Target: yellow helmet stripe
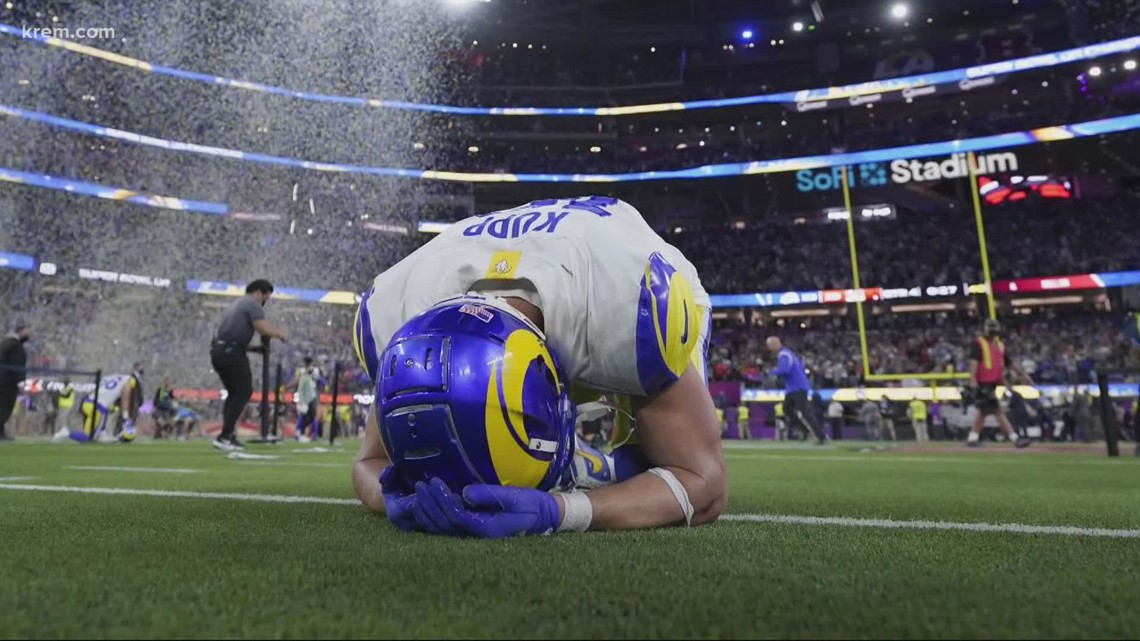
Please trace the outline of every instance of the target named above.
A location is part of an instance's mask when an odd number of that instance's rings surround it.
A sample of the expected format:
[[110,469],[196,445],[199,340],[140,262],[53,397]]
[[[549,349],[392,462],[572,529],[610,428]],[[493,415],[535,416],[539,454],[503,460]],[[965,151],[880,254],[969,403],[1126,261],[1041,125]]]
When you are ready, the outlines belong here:
[[[361,326],[361,319],[360,306],[356,310],[354,321],[353,342],[353,347],[359,363],[367,370],[367,363],[364,356],[362,344],[363,344],[362,333],[366,329]],[[364,305],[368,301],[364,300],[359,304]]]
[[561,387],[552,359],[545,346],[535,333],[525,330],[515,330],[507,339],[502,360],[492,365],[485,406],[485,424],[488,450],[500,484],[517,487],[537,487],[545,477],[551,463],[534,457],[528,448],[528,438],[524,429],[523,388],[527,370],[536,358],[543,357],[554,374],[556,383]]

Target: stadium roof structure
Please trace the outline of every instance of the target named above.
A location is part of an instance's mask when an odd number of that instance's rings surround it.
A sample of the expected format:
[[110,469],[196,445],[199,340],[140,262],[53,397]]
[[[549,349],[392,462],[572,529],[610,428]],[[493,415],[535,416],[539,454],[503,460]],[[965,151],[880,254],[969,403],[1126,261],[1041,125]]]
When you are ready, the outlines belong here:
[[[892,3],[881,0],[493,0],[477,3],[481,9],[472,15],[472,29],[500,28],[504,30],[526,28],[528,36],[553,42],[578,38],[583,30],[606,33],[620,33],[636,41],[640,37],[656,37],[676,41],[717,38],[723,33],[740,34],[749,29],[758,38],[773,34],[790,35],[795,21],[824,28],[847,29],[858,26],[889,26],[896,22],[889,13]],[[1020,0],[1016,3],[987,0],[962,0],[952,3],[913,3],[913,16],[924,20],[929,17],[954,26],[977,25],[1034,12],[1061,14],[1062,6],[1053,0]],[[594,39],[590,46],[600,44]]]

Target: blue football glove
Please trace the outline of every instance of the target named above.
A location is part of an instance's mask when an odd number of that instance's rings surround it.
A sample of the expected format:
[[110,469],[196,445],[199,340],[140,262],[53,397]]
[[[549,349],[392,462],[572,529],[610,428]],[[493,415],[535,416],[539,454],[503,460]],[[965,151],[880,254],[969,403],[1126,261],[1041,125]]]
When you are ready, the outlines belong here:
[[437,486],[450,494],[450,490],[439,478],[432,478],[430,484],[422,481],[417,482],[415,486],[415,501],[412,505],[412,511],[418,524],[423,531],[433,534],[442,535],[459,536],[464,535],[444,512],[448,506],[445,501],[432,496],[432,492]]
[[388,519],[398,528],[403,531],[414,531],[417,527],[417,520],[413,510],[416,503],[416,495],[412,489],[408,487],[396,470],[395,465],[388,465],[381,473],[379,478]]
[[456,495],[439,479],[434,479],[426,488],[427,494],[419,496],[421,504],[432,503],[431,513],[444,515],[455,529],[451,533],[463,534],[484,538],[499,538],[515,536],[522,534],[549,534],[556,530],[561,518],[558,503],[553,495],[536,489],[508,487],[484,484],[474,484],[463,489],[463,499]]

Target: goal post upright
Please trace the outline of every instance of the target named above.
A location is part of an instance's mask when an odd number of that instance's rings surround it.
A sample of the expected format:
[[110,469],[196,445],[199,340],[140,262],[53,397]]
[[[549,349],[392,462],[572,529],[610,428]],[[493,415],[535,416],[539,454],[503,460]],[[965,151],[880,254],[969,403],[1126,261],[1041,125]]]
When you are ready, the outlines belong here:
[[[850,266],[853,278],[853,287],[860,292],[862,288],[858,265],[857,249],[854,225],[854,217],[851,199],[849,178],[847,165],[842,165],[841,170],[841,182],[844,201],[849,247]],[[870,373],[869,358],[863,303],[863,297],[860,293],[856,300],[857,320],[858,325],[864,378],[869,380]]]
[[[918,380],[935,382],[969,379],[969,374],[961,372],[932,372],[908,374],[903,373],[889,374],[875,374],[871,372],[864,306],[864,297],[862,293],[862,284],[859,272],[857,247],[854,224],[854,217],[850,189],[848,166],[844,165],[841,169],[841,181],[846,217],[850,264],[853,280],[853,288],[861,292],[855,300],[864,382],[881,382],[911,380]],[[988,264],[986,259],[984,233],[981,223],[981,211],[975,183],[974,187],[975,199],[975,214],[978,226],[983,255],[983,267],[986,277],[986,288],[990,303],[991,315],[993,308],[992,287],[990,287]]]
[[969,152],[967,165],[972,197],[973,206],[983,274],[988,316],[991,319],[996,319],[996,312],[988,253],[988,246],[985,234],[984,217],[983,219],[977,176],[977,161],[975,152]]

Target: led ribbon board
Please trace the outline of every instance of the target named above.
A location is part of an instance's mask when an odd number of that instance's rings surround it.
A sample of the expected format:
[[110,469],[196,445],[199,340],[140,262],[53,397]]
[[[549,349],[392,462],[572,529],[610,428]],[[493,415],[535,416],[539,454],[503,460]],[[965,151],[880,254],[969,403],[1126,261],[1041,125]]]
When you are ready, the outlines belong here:
[[152,73],[217,86],[225,86],[312,102],[458,115],[493,116],[624,116],[654,113],[698,110],[764,104],[824,105],[825,101],[846,100],[855,105],[864,103],[851,97],[898,93],[925,87],[957,84],[961,88],[969,88],[970,84],[984,78],[1082,61],[1140,48],[1140,36],[1136,36],[1006,61],[923,74],[830,87],[721,99],[645,104],[616,107],[470,107],[314,93],[175,68],[152,63],[1,23],[0,33]]
[[488,173],[366,166],[305,160],[169,140],[86,123],[0,104],[0,114],[78,132],[175,151],[319,171],[429,180],[467,182],[608,183],[719,178],[775,173],[851,165],[942,156],[999,149],[1127,131],[1140,127],[1140,113],[1080,123],[957,140],[927,143],[864,151],[737,163],[716,164],[682,169],[609,174]]

